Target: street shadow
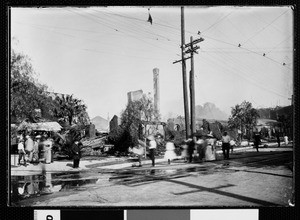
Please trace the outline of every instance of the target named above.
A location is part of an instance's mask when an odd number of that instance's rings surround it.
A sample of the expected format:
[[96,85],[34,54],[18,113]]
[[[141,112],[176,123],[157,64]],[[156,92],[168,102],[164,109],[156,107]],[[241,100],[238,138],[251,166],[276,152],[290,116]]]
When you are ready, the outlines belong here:
[[232,169],[228,169],[231,170],[238,172],[242,172],[255,173],[269,175],[277,176],[282,177],[293,178],[292,176],[288,175],[277,174],[264,172],[256,171],[244,170]]
[[[292,152],[243,152],[243,156],[239,156],[237,157],[232,155],[229,160],[220,160],[212,162],[210,162],[216,165],[220,165],[220,164],[225,168],[233,166],[237,167],[241,167],[245,166],[255,168],[271,167],[275,168],[279,166],[284,165],[288,166],[288,164],[292,163],[293,159],[293,155]],[[238,161],[240,162],[235,162]]]
[[163,170],[149,169],[151,170],[130,171],[115,173],[114,176],[110,177],[108,181],[112,181],[116,184],[120,184],[125,185],[130,187],[134,187],[149,184],[155,181],[162,181],[169,178],[180,178],[192,175],[181,170],[168,170],[170,171]]
[[200,186],[184,182],[178,180],[170,179],[166,179],[165,181],[173,183],[178,184],[192,188],[196,189],[198,190],[190,191],[189,191],[185,193],[181,193],[181,194],[194,193],[198,192],[205,191],[213,193],[220,195],[229,197],[253,203],[264,206],[281,206],[278,204],[262,200],[249,197],[229,192],[227,192],[219,190],[221,188],[234,186],[235,185],[218,186],[220,187],[211,188]]
[[[195,193],[200,192],[202,191],[198,189],[196,190],[190,191],[178,193],[172,193],[175,195],[183,195],[191,193]],[[236,185],[230,184],[226,184],[228,185],[223,185],[216,187],[210,189],[216,189],[214,190],[218,189],[230,187],[234,186]],[[206,189],[205,191],[207,191]]]

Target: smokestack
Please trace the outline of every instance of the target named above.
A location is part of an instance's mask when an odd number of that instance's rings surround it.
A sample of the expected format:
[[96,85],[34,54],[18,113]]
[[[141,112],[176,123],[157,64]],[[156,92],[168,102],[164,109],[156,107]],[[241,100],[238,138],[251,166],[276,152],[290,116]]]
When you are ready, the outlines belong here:
[[154,111],[159,114],[160,108],[160,102],[159,85],[159,70],[158,68],[154,68],[153,71],[153,75],[154,91]]

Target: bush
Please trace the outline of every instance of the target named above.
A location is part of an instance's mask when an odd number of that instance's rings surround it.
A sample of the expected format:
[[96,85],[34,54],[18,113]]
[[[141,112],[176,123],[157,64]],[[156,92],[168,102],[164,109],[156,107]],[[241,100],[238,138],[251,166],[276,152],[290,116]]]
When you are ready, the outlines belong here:
[[115,145],[114,146],[110,153],[118,151],[123,152],[127,152],[131,142],[131,140],[129,132],[119,126],[119,127],[110,132],[107,139],[109,144]]

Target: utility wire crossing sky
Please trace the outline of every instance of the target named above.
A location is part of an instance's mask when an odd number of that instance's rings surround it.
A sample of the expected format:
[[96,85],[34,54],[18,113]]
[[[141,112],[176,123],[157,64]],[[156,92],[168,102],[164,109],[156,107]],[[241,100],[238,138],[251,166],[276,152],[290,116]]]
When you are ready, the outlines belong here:
[[[181,63],[172,64],[181,58],[181,22],[180,7],[91,7],[29,8],[11,7],[11,26],[12,48],[29,56],[33,66],[39,77],[39,81],[47,85],[51,91],[66,94],[72,94],[77,98],[82,99],[87,106],[90,117],[101,116],[105,118],[109,116],[118,115],[125,109],[127,101],[127,92],[142,89],[144,93],[153,96],[153,68],[159,68],[160,94],[160,108],[163,119],[184,114]],[[272,7],[223,7],[185,6],[184,10],[185,14],[185,42],[189,43],[191,35],[195,40],[201,37],[205,40],[198,44],[200,48],[194,56],[195,86],[196,105],[202,105],[207,102],[213,103],[229,116],[231,108],[245,100],[251,102],[255,108],[282,106],[290,105],[290,100],[293,90],[293,11],[290,6]],[[190,60],[186,60],[188,74],[190,70]]]

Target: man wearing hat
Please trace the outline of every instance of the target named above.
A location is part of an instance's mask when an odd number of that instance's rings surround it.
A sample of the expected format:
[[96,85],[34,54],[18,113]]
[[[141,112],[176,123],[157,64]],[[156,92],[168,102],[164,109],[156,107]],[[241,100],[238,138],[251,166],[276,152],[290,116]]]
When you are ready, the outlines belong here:
[[147,137],[147,142],[149,147],[150,153],[150,157],[152,161],[152,165],[154,168],[155,164],[155,151],[157,146],[156,141],[155,142],[154,136],[151,135]]

